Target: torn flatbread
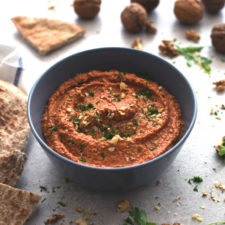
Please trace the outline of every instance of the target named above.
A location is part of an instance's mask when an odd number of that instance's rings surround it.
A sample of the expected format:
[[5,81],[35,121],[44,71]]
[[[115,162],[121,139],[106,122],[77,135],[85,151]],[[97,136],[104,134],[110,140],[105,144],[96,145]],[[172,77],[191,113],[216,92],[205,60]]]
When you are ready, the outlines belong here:
[[58,20],[49,19],[45,18],[32,18],[21,16],[18,16],[11,19],[15,25],[24,38],[43,55],[45,55],[53,50],[54,50],[83,36],[85,31],[82,27],[75,24],[72,24]]
[[0,225],[23,225],[29,217],[41,198],[41,196],[37,194],[23,190],[18,189],[4,184],[0,184]]
[[26,146],[29,133],[30,130],[27,118],[27,95],[21,90],[15,86],[10,83],[0,80],[0,183],[8,184],[14,186],[17,182],[23,170],[25,155],[24,151]]
[[2,150],[4,151],[0,151],[0,183],[8,184],[12,186],[15,186],[20,177],[21,173],[22,174],[24,167],[24,162],[26,157],[25,153],[22,152],[17,150],[9,151]]

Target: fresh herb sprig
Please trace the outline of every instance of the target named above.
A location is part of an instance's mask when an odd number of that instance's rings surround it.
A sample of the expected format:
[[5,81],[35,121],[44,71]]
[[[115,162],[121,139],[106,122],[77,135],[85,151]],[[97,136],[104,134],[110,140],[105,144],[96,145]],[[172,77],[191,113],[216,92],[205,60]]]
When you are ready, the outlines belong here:
[[200,52],[203,48],[202,46],[191,46],[184,48],[179,47],[181,46],[176,45],[176,48],[179,53],[185,57],[187,66],[191,67],[193,64],[197,64],[198,65],[203,69],[205,73],[209,74],[211,73],[211,69],[210,65],[212,62],[213,61],[209,59],[200,55],[199,51]]
[[216,222],[212,223],[208,224],[208,225],[212,225],[225,224],[225,222]]
[[136,207],[134,208],[133,208],[129,211],[129,215],[125,220],[126,223],[123,224],[126,225],[128,224],[131,225],[157,225],[156,223],[150,222],[147,221],[147,215],[145,211]]
[[221,155],[221,157],[225,155],[225,137],[223,137],[221,145],[219,147],[219,152],[218,153],[220,157]]

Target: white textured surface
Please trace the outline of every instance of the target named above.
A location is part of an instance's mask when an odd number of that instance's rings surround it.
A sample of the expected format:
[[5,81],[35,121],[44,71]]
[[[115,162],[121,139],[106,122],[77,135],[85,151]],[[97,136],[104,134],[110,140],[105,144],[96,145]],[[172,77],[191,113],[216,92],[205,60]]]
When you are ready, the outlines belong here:
[[[88,211],[88,208],[98,214],[92,217],[96,225],[118,225],[123,223],[128,214],[127,212],[121,214],[116,211],[117,202],[123,199],[128,199],[132,205],[144,209],[148,215],[148,219],[158,224],[180,222],[186,225],[201,223],[191,219],[192,215],[198,213],[205,220],[200,224],[207,224],[217,221],[225,221],[224,201],[225,195],[219,190],[214,188],[214,182],[218,181],[225,185],[225,165],[221,159],[217,157],[213,146],[218,144],[225,133],[225,111],[220,115],[222,120],[216,120],[215,116],[210,115],[210,109],[225,103],[225,93],[217,94],[211,82],[225,78],[225,63],[220,60],[225,56],[215,52],[211,46],[210,35],[212,26],[218,23],[225,22],[225,10],[215,16],[211,16],[205,13],[201,22],[194,26],[185,26],[177,22],[173,13],[173,1],[161,0],[160,4],[156,10],[149,15],[149,19],[155,23],[158,28],[157,34],[153,35],[144,33],[136,34],[129,34],[123,30],[120,20],[120,14],[125,6],[129,4],[129,0],[103,0],[99,16],[91,21],[81,21],[75,14],[71,5],[72,1],[63,0],[53,1],[41,0],[37,1],[31,0],[9,0],[0,2],[1,28],[0,43],[10,44],[18,47],[23,58],[28,91],[34,82],[45,70],[56,62],[69,55],[87,49],[99,47],[130,47],[136,37],[141,37],[143,41],[143,50],[160,56],[158,46],[164,38],[170,40],[175,38],[181,46],[196,45],[186,40],[184,33],[186,29],[193,29],[201,34],[201,39],[197,45],[205,46],[201,54],[208,57],[213,56],[212,72],[210,77],[196,66],[188,68],[182,56],[172,59],[164,58],[171,63],[175,62],[175,66],[185,75],[195,90],[198,103],[198,116],[194,129],[174,162],[160,178],[163,183],[159,185],[153,184],[139,189],[124,193],[102,193],[85,189],[72,182],[65,183],[62,176],[55,171],[54,167],[31,134],[27,148],[28,157],[23,174],[17,187],[27,190],[40,193],[40,186],[48,186],[49,193],[42,192],[43,198],[47,199],[38,206],[26,225],[41,225],[51,215],[59,200],[68,203],[66,207],[59,208],[54,212],[66,214],[63,224],[69,224],[69,220],[77,220],[82,215],[75,211],[76,206]],[[79,24],[87,30],[85,37],[45,57],[41,56],[23,40],[10,20],[11,17],[18,15],[55,18],[70,22]],[[204,181],[199,186],[199,192],[193,192],[194,185],[186,183],[192,176],[201,176]],[[202,198],[200,192],[205,191],[210,192],[211,187],[219,202],[213,202],[210,197]],[[55,11],[47,10],[50,2],[56,3]],[[153,209],[159,202],[163,205],[160,211]],[[181,200],[173,202],[177,195],[181,195]],[[52,194],[52,187],[61,186]],[[199,207],[205,205],[205,210]],[[216,167],[216,172],[212,169]]]

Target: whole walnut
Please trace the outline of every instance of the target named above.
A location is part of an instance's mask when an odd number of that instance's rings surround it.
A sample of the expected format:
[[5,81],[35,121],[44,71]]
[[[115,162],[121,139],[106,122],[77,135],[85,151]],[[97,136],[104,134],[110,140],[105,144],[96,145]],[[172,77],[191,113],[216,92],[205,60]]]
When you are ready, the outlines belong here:
[[203,4],[197,0],[178,0],[175,2],[174,9],[174,13],[178,20],[183,23],[188,24],[194,24],[198,22],[202,19],[203,15]]
[[74,10],[79,16],[80,17],[84,19],[91,19],[95,17],[98,14],[100,10],[101,0],[74,0],[73,6],[74,8]]
[[132,3],[124,9],[121,14],[121,20],[124,27],[127,31],[132,32],[139,32],[146,26],[147,20],[147,12],[143,6],[137,3]]
[[213,14],[218,12],[223,8],[225,4],[225,0],[202,0],[203,3],[205,7],[208,12]]
[[158,0],[131,0],[131,2],[135,2],[140,4],[145,8],[148,13],[157,7],[160,1]]
[[223,53],[225,53],[225,24],[218,24],[214,26],[211,33],[211,38],[212,44],[217,51]]

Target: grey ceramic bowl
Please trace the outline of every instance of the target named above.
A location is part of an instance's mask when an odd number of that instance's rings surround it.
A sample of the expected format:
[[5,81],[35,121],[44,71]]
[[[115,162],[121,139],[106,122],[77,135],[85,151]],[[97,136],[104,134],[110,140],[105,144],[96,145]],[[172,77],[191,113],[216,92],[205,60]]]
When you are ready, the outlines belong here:
[[[97,49],[89,50],[72,55],[60,61],[54,65],[43,74],[34,85],[30,93],[28,103],[28,118],[31,129],[35,137],[57,169],[65,176],[74,181],[84,186],[100,190],[111,191],[126,190],[138,187],[154,181],[174,160],[191,131],[195,123],[197,107],[193,91],[190,85],[186,79],[176,68],[159,57],[153,55],[146,52],[127,48],[101,48]],[[131,72],[143,77],[157,82],[175,96],[179,103],[183,114],[184,126],[183,136],[176,145],[166,152],[153,160],[140,164],[128,167],[116,168],[101,168],[88,166],[74,162],[62,156],[50,148],[45,142],[41,128],[41,118],[49,98],[61,83],[72,77],[78,73],[87,72],[94,69],[103,70],[108,70],[115,69],[122,71]]]

